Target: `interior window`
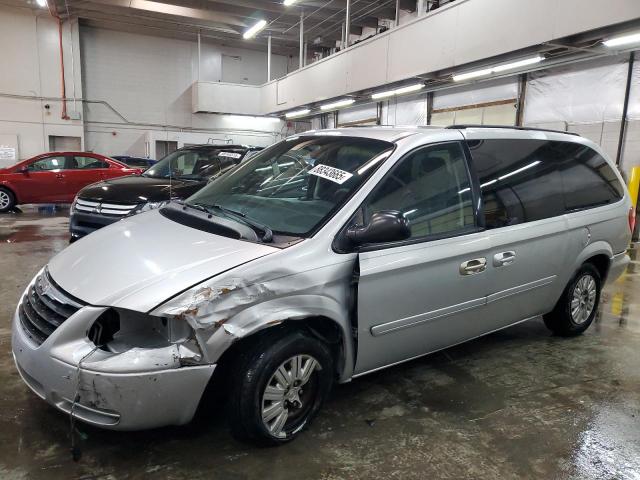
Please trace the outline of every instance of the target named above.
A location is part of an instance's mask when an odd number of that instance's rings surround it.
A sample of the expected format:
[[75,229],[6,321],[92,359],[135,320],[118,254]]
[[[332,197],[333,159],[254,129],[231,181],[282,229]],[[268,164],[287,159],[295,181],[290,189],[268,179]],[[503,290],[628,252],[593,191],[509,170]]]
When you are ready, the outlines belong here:
[[93,157],[81,156],[73,156],[71,160],[70,164],[66,166],[66,169],[90,169],[109,168],[109,164],[102,160]]
[[387,177],[385,177],[364,205],[364,224],[369,222],[373,213],[383,210],[398,210],[409,220],[411,231],[411,238],[425,237],[433,235],[454,234],[474,226],[471,189],[463,148],[458,142],[453,143],[440,144],[421,149],[410,154],[399,162]]
[[65,156],[54,156],[40,159],[32,163],[28,166],[28,170],[33,171],[43,171],[56,170],[63,169],[65,165]]
[[557,168],[561,155],[550,141],[542,140],[504,139],[486,139],[484,140],[469,140],[468,145],[472,155],[473,164],[478,174],[483,202],[486,229],[497,228],[562,215],[564,211],[561,180]]

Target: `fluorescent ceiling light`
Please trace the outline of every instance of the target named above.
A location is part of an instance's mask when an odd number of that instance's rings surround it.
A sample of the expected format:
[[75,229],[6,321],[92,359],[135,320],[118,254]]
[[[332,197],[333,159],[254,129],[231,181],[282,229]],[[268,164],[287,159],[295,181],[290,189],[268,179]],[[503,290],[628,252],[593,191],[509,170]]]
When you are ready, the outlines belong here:
[[535,161],[525,166],[513,171],[506,174],[502,176],[498,177],[498,180],[502,180],[509,177],[526,170],[535,166],[542,162],[539,161]]
[[541,56],[537,56],[510,63],[500,65],[493,67],[465,73],[453,75],[453,80],[457,82],[470,79],[510,70],[533,64],[538,63],[545,59]]
[[396,94],[396,90],[389,90],[387,91],[379,92],[371,95],[372,100],[373,99],[377,99],[384,98],[392,96]]
[[283,3],[283,5],[288,6],[292,5],[298,1],[299,0],[284,0]]
[[456,75],[453,75],[453,80],[457,82],[457,81],[461,81],[473,78],[489,75],[492,73],[492,69],[490,67],[489,69],[485,69]]
[[356,101],[353,99],[344,99],[338,101],[322,105],[320,107],[321,110],[330,110],[335,109],[353,104]]
[[492,69],[493,72],[501,72],[522,67],[525,66],[541,62],[545,57],[539,56],[534,57],[510,63],[497,66]]
[[493,179],[493,180],[486,182],[480,185],[480,188],[484,188],[485,187],[493,184],[497,182],[498,181],[497,179]]
[[396,95],[399,95],[407,93],[416,91],[421,89],[425,87],[423,83],[419,83],[417,84],[409,85],[404,87],[398,88],[395,92]]
[[46,7],[47,5],[47,0],[37,0],[37,4],[41,7]]
[[399,95],[419,90],[425,87],[423,83],[420,83],[411,85],[392,90],[385,91],[376,93],[371,95],[371,99],[377,99],[384,98],[396,95]]
[[310,109],[299,109],[301,110],[292,111],[285,114],[286,119],[287,118],[294,118],[304,116],[310,113]]
[[267,24],[266,20],[262,19],[264,20],[260,20],[254,25],[244,32],[243,37],[244,39],[248,39],[252,38],[260,31],[265,28],[266,24]]
[[620,46],[637,43],[640,43],[640,33],[633,34],[617,37],[603,41],[603,44],[608,47],[613,47]]

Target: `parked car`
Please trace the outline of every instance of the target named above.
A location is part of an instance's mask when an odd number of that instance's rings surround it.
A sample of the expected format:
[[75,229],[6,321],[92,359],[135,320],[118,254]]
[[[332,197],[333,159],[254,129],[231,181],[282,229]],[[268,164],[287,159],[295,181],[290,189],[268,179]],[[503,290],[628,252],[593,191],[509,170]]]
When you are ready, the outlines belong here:
[[111,157],[131,167],[147,169],[157,163],[157,160],[144,157],[138,157],[122,155],[112,155]]
[[109,180],[91,185],[80,191],[72,204],[70,222],[70,231],[72,241],[123,218],[162,206],[172,198],[186,198],[200,189],[209,181],[218,177],[241,162],[245,156],[262,148],[237,145],[202,145],[182,148],[166,156],[139,176],[124,179]]
[[88,423],[110,429],[130,430],[188,423],[196,411],[207,386],[227,399],[226,419],[237,436],[271,444],[281,444],[295,438],[314,418],[335,382],[343,382],[543,315],[545,324],[558,335],[571,336],[585,332],[595,317],[603,282],[615,280],[630,262],[626,251],[633,226],[630,198],[618,172],[598,146],[581,137],[551,131],[460,127],[444,129],[352,128],[298,134],[270,147],[188,198],[111,225],[58,253],[27,287],[14,314],[12,341],[14,359],[25,383],[50,404]]
[[141,169],[128,167],[124,164],[113,159],[99,154],[87,152],[49,152],[20,162],[10,167],[0,169],[0,212],[6,212],[18,204],[41,203],[71,203],[78,191],[87,185],[98,181],[140,173]]

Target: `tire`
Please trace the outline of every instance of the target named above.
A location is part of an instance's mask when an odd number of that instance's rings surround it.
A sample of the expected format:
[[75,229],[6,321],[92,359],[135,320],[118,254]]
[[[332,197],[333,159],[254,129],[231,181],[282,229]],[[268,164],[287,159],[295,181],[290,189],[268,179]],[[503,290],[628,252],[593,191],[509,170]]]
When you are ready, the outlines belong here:
[[554,333],[561,336],[575,336],[581,334],[591,325],[598,309],[601,291],[601,279],[599,271],[591,264],[585,263],[579,270],[568,284],[553,311],[543,317],[546,326]]
[[[286,443],[297,437],[309,424],[318,412],[331,389],[334,379],[333,360],[330,349],[325,343],[303,330],[280,330],[264,334],[236,357],[229,381],[230,396],[227,400],[228,419],[232,434],[238,439],[264,445],[277,445]],[[302,366],[297,377],[293,376],[294,362],[300,360]],[[263,422],[263,411],[267,417]],[[273,399],[263,398],[265,394]]]
[[0,213],[8,212],[15,207],[16,203],[15,196],[12,191],[4,187],[0,187]]

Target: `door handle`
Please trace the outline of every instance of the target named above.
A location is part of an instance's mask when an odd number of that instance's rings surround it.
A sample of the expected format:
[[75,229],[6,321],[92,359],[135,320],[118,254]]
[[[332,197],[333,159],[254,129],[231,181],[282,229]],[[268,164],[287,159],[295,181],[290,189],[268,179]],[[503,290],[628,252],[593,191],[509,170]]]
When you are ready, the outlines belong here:
[[64,175],[60,173],[57,173],[56,176],[56,178],[60,179],[64,179]]
[[461,275],[470,275],[479,273],[485,270],[487,262],[486,258],[482,257],[463,262],[460,266],[459,271]]
[[506,266],[511,264],[515,262],[516,255],[514,251],[504,251],[506,252],[501,252],[494,255],[493,260],[493,265],[496,267]]

